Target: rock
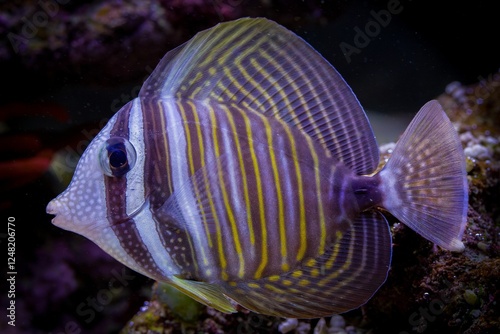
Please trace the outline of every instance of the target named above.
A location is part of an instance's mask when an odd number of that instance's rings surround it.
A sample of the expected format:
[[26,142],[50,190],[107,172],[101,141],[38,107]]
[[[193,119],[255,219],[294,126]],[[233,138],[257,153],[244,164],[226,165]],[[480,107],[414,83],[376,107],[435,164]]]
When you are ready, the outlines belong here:
[[[466,165],[469,187],[469,206],[467,224],[463,239],[466,248],[464,252],[457,254],[433,248],[431,244],[401,224],[392,226],[394,244],[391,270],[387,281],[364,308],[367,328],[373,328],[377,332],[412,332],[419,330],[429,333],[474,333],[493,332],[500,327],[500,311],[497,305],[500,300],[500,249],[499,245],[500,227],[500,208],[498,204],[498,195],[500,191],[500,88],[500,73],[494,73],[481,82],[467,87],[454,82],[438,99],[458,131],[467,159]],[[474,310],[470,306],[480,307]]]

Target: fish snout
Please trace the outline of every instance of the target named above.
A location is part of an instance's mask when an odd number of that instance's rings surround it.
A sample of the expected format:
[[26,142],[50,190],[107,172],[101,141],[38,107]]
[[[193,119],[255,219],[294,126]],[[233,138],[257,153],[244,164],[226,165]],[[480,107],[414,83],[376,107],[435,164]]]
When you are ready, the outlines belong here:
[[46,213],[55,216],[52,220],[52,224],[61,228],[68,229],[68,223],[66,219],[63,217],[65,216],[64,211],[64,207],[58,197],[49,202],[46,208]]

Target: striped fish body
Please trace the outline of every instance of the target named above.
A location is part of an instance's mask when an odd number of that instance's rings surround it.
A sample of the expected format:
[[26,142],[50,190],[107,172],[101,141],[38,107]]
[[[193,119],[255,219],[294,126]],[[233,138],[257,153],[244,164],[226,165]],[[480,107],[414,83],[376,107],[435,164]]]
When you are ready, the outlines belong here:
[[144,85],[138,97],[123,107],[96,137],[83,155],[68,189],[49,204],[46,211],[56,215],[53,224],[86,236],[125,265],[156,280],[167,282],[197,300],[225,312],[235,312],[232,300],[255,312],[286,317],[319,317],[347,311],[365,303],[386,279],[391,257],[391,239],[387,222],[378,209],[382,207],[428,239],[449,250],[460,250],[466,212],[467,190],[463,152],[453,127],[437,102],[431,101],[424,106],[403,136],[385,168],[374,175],[379,159],[377,145],[366,116],[351,90],[336,71],[305,42],[284,28],[264,19],[243,19],[219,25],[198,34],[190,41],[167,54]]
[[[360,213],[352,187],[355,174],[341,163],[328,156],[323,148],[310,138],[291,128],[287,124],[235,106],[228,107],[175,100],[155,100],[142,102],[136,110],[131,109],[128,113],[139,113],[144,121],[143,133],[160,133],[156,136],[145,136],[141,139],[145,154],[143,192],[153,214],[149,223],[155,223],[155,228],[163,234],[158,241],[173,259],[177,273],[184,277],[212,282],[219,281],[257,279],[290,271],[303,261],[325,253],[327,246],[348,229],[350,221]],[[123,188],[124,196],[134,196],[135,188],[129,193]],[[129,227],[125,225],[121,233],[130,234]],[[115,203],[114,207],[124,207],[124,203]],[[166,128],[166,134],[156,129]],[[127,138],[130,133],[119,133]],[[183,235],[173,239],[177,232]],[[156,278],[165,278],[165,273]]]

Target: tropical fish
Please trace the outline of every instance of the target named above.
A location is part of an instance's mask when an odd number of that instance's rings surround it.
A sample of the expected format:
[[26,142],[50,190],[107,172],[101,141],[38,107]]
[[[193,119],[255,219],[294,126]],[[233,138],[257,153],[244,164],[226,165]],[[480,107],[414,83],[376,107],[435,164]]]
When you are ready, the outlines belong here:
[[366,303],[386,279],[391,261],[391,236],[388,223],[381,211],[389,213],[430,241],[450,251],[461,251],[468,199],[464,154],[456,131],[437,101],[430,101],[422,107],[398,142],[387,164],[378,172],[379,150],[367,117],[353,92],[336,70],[306,42],[280,25],[266,19],[244,18],[221,24],[199,33],[186,43],[167,53],[143,86],[138,96],[116,113],[86,149],[80,160],[69,188],[48,204],[47,213],[56,215],[52,224],[87,237],[123,264],[153,279],[168,283],[200,302],[224,312],[236,312],[235,302],[250,310],[263,314],[299,318],[314,318],[347,311]]

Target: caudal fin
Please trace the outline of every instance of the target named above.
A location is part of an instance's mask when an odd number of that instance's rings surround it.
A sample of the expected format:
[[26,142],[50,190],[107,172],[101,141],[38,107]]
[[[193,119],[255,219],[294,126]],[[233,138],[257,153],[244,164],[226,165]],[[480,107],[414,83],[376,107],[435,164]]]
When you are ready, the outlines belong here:
[[430,241],[446,249],[453,251],[462,251],[464,246],[461,240],[466,222],[468,201],[468,191],[465,167],[465,159],[462,147],[455,129],[437,101],[433,100],[425,104],[412,121],[397,144],[390,159],[380,174],[382,180],[381,185],[384,194],[383,207],[402,222]]

